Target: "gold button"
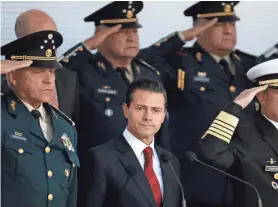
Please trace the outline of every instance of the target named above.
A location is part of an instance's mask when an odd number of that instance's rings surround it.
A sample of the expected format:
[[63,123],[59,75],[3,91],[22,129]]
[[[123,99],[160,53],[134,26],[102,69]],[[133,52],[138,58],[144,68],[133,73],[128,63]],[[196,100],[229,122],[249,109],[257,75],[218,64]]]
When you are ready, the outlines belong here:
[[278,173],[275,173],[274,176],[275,179],[278,180]]
[[232,86],[229,87],[230,92],[234,93],[236,91],[236,87],[232,85]]
[[203,92],[207,89],[206,88],[202,86],[201,88],[200,86],[200,91]]
[[53,195],[51,194],[48,195],[48,199],[49,201],[53,200]]
[[22,148],[19,148],[18,151],[18,153],[22,154],[24,151]]
[[52,177],[53,175],[52,171],[48,171],[47,175],[48,173],[48,177]]
[[45,150],[46,153],[49,153],[50,151],[50,147],[46,147]]
[[107,101],[105,102],[110,102],[110,98],[108,97],[107,96],[105,100]]

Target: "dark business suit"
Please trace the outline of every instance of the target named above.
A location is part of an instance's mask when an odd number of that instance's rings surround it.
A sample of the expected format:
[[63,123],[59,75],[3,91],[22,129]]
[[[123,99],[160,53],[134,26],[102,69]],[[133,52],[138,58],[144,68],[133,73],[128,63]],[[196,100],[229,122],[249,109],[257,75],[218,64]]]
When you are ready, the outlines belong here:
[[[137,158],[132,149],[123,136],[121,135],[120,137],[109,142],[92,149],[89,156],[90,161],[93,163],[93,167],[86,178],[90,183],[91,189],[90,187],[87,203],[87,207],[152,207],[156,207],[155,201],[149,184],[146,178],[143,170]],[[164,189],[163,202],[163,207],[176,207],[181,206],[181,192],[178,184],[170,167],[169,163],[160,162],[162,173]],[[171,156],[171,162],[176,172],[179,174],[179,166],[177,158],[162,148],[155,146],[158,154],[166,153]]]

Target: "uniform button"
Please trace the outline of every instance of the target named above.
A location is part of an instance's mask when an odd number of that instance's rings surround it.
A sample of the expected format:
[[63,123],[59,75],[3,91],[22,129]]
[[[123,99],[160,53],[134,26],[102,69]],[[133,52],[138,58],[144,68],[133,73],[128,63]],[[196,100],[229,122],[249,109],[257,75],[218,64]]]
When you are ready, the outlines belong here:
[[19,148],[18,151],[18,153],[22,154],[24,151],[22,148]]
[[201,88],[200,86],[200,91],[203,92],[207,89],[206,88],[202,86]]
[[47,175],[48,173],[48,177],[52,177],[53,175],[52,171],[48,171]]
[[110,98],[108,97],[107,96],[105,100],[107,101],[105,102],[110,102]]
[[73,169],[75,166],[73,163],[72,165]]
[[53,200],[53,195],[51,194],[48,195],[48,200],[51,201]]
[[50,147],[46,147],[45,150],[46,153],[49,153],[50,151]]
[[236,91],[236,87],[232,85],[232,86],[229,87],[230,92],[234,93]]
[[278,173],[275,173],[274,176],[275,179],[278,180]]

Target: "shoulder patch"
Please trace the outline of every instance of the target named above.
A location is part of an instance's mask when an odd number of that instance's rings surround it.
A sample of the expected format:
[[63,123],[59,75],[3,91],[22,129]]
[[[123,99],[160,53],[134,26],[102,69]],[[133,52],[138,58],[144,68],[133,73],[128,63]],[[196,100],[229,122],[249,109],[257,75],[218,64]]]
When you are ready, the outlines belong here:
[[61,116],[73,126],[75,126],[75,123],[65,114],[60,110],[57,108],[50,104],[49,104],[54,111],[56,112]]
[[145,66],[154,72],[159,76],[160,76],[160,72],[152,66],[143,60],[138,58],[134,59],[137,60],[137,61]]

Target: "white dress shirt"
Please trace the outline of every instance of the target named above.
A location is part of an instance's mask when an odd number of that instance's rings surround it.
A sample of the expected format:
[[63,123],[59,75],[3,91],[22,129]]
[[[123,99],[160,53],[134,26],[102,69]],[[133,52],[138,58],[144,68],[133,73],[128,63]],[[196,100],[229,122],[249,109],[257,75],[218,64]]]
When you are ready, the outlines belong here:
[[31,113],[32,110],[37,110],[39,111],[41,115],[39,119],[40,125],[41,128],[45,138],[49,143],[52,140],[53,136],[53,130],[51,122],[51,118],[50,117],[47,113],[45,109],[41,103],[40,107],[37,109],[33,108],[30,104],[27,103],[22,100],[21,100],[23,103]]
[[164,188],[163,187],[163,182],[162,173],[160,165],[160,160],[158,155],[154,146],[154,138],[150,146],[145,145],[145,144],[130,133],[127,128],[124,130],[123,135],[128,143],[131,147],[135,154],[143,170],[144,170],[145,159],[144,156],[143,150],[147,147],[151,147],[153,151],[153,169],[157,178],[159,182],[162,196],[163,197]]
[[264,117],[275,126],[278,131],[278,122],[276,122],[268,118],[263,114]]

